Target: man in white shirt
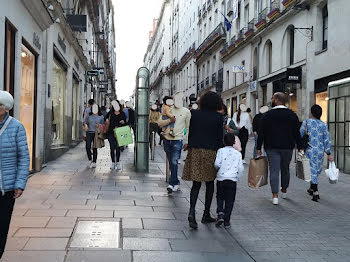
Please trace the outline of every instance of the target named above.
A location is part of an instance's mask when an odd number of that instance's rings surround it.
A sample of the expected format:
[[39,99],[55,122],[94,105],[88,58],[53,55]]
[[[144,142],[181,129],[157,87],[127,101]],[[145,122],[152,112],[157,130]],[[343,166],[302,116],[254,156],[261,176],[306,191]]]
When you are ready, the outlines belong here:
[[[171,175],[169,179],[169,185],[167,189],[169,194],[175,191],[179,190],[178,167],[178,160],[180,159],[181,155],[182,148],[187,148],[188,134],[191,115],[190,111],[187,108],[183,107],[183,93],[177,93],[174,97],[174,106],[172,109],[172,113],[174,116],[174,118],[166,120],[159,119],[158,124],[161,127],[169,125],[170,122],[175,123],[173,131],[173,136],[171,136],[167,130],[164,135],[164,150],[166,153],[169,163]],[[184,130],[187,129],[186,135],[184,135]]]

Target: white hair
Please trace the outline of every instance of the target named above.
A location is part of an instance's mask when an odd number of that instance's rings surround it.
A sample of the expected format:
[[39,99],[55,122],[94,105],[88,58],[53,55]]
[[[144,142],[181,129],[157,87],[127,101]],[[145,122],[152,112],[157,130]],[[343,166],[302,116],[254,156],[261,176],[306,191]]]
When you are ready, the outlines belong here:
[[1,91],[0,89],[0,105],[1,103],[4,107],[6,111],[10,111],[13,108],[14,102],[13,96],[8,92],[6,91]]

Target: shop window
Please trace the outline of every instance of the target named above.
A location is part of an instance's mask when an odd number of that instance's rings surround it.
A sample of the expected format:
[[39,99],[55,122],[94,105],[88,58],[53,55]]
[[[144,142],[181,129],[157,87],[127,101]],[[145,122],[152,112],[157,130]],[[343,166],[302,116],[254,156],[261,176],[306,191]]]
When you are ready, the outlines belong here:
[[317,93],[316,94],[316,104],[320,106],[322,109],[322,113],[321,120],[326,123],[327,123],[328,119],[328,93],[326,90],[325,92]]
[[80,91],[79,80],[74,77],[73,75],[72,92],[72,122],[73,120],[72,129],[72,140],[78,140],[79,138],[79,130],[80,110],[80,106],[79,108],[80,102]]
[[15,43],[16,29],[11,25],[9,21],[5,21],[5,51],[4,58],[5,56],[4,63],[4,84],[5,90],[12,94],[14,97],[14,90],[15,60]]
[[325,5],[322,10],[322,22],[323,26],[322,27],[323,31],[322,36],[322,49],[327,49],[328,45],[328,9],[327,5]]
[[60,145],[64,144],[64,132],[65,112],[64,107],[66,84],[66,72],[64,68],[57,59],[54,58],[53,68],[52,83],[52,130],[53,138],[52,145]]
[[35,107],[36,95],[36,56],[22,43],[21,52],[21,69],[20,104],[20,122],[23,124],[26,131],[28,145],[30,157],[30,169],[33,169],[33,162],[35,143],[35,115],[36,111]]

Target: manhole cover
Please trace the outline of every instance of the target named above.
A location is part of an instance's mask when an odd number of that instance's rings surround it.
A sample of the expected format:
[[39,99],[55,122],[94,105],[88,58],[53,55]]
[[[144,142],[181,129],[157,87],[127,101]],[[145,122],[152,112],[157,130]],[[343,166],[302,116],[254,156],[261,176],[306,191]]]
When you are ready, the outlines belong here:
[[97,249],[120,249],[120,222],[114,221],[78,221],[77,225],[70,244],[70,248],[74,248]]

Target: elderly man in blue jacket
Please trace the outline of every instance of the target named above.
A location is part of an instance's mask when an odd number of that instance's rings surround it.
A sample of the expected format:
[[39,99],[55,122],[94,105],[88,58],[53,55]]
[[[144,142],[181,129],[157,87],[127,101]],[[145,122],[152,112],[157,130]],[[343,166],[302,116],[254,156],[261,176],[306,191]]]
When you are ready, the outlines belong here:
[[25,129],[21,123],[10,116],[8,112],[13,108],[14,101],[12,95],[5,91],[0,91],[0,260],[4,251],[15,200],[21,196],[26,185],[28,176],[30,159],[29,154]]

